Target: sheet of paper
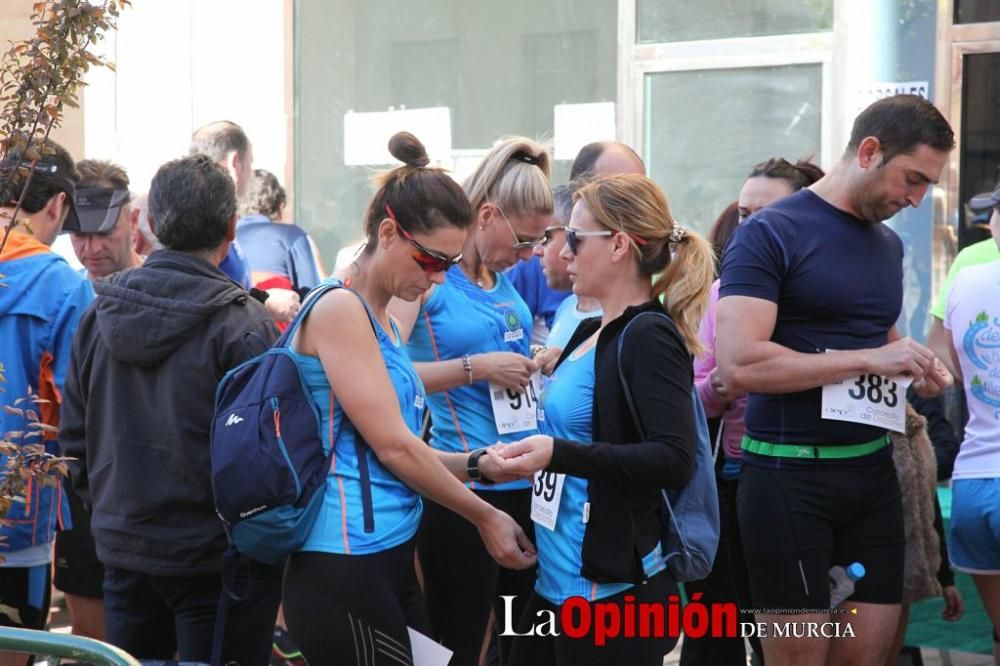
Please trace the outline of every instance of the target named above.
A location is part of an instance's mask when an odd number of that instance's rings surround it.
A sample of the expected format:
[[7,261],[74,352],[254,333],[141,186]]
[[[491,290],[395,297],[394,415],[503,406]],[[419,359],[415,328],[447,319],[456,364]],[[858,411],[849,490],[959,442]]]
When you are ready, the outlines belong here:
[[412,628],[407,627],[410,639],[413,658],[413,666],[447,666],[454,652]]

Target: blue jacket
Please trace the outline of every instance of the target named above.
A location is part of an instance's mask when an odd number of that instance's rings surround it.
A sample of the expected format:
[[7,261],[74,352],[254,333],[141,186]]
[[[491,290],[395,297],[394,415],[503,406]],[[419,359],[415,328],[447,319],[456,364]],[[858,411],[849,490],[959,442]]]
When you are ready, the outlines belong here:
[[[0,324],[0,360],[5,378],[0,395],[0,404],[11,405],[31,390],[50,402],[35,405],[22,403],[18,407],[35,408],[44,423],[58,427],[63,384],[69,363],[72,339],[81,315],[95,296],[89,281],[71,268],[66,261],[31,236],[12,233],[0,257]],[[69,528],[68,506],[61,484],[47,487],[29,480],[23,503],[15,501],[6,517],[10,524],[0,528],[0,535],[6,537],[5,557],[26,548],[52,542],[56,528],[65,519]],[[0,433],[27,430],[26,419],[3,411],[0,415]],[[53,435],[45,441],[47,453],[60,454],[59,446]],[[0,464],[6,464],[6,456],[0,458]]]

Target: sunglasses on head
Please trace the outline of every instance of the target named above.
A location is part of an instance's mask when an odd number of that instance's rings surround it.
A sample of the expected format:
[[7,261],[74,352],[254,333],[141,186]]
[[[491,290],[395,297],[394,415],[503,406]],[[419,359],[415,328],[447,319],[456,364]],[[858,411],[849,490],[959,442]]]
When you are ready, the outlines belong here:
[[420,244],[398,221],[390,205],[386,203],[385,210],[388,216],[394,223],[401,236],[411,245],[411,257],[426,273],[435,273],[448,270],[451,266],[459,263],[462,257],[462,252],[453,257],[449,257],[439,252],[427,248]]

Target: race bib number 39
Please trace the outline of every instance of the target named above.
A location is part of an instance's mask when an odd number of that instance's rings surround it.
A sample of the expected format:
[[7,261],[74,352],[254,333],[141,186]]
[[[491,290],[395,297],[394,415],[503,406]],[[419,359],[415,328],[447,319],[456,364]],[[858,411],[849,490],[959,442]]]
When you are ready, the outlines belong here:
[[565,474],[558,474],[543,470],[535,473],[532,491],[532,500],[530,516],[535,523],[554,531],[556,525],[562,489],[565,479]]
[[538,394],[540,393],[541,379],[541,373],[537,372],[532,375],[529,385],[524,391],[517,391],[501,387],[491,382],[489,386],[491,402],[496,426],[499,434],[507,434],[535,430],[538,422]]
[[892,379],[875,374],[865,374],[822,387],[821,417],[825,419],[851,422],[874,426],[904,433],[905,427],[906,391],[912,380],[908,378]]

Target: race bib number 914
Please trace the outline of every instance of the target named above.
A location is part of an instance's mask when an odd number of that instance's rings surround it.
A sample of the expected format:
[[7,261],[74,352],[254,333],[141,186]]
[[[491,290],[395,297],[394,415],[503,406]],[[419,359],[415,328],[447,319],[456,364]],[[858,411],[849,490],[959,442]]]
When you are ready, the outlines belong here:
[[538,396],[541,385],[541,373],[536,371],[531,377],[530,382],[524,391],[518,391],[504,388],[491,382],[489,386],[490,396],[495,423],[499,434],[507,434],[535,430],[538,422]]

